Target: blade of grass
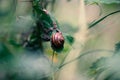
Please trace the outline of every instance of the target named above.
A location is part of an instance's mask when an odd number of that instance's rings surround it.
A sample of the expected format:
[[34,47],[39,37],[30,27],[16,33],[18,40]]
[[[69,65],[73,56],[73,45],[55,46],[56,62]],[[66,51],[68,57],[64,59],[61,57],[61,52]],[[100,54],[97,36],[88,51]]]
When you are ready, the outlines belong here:
[[90,25],[89,25],[88,29],[92,28],[93,27],[102,21],[106,18],[116,13],[120,12],[120,10],[116,10],[118,11],[115,11],[111,13],[110,13],[96,21]]

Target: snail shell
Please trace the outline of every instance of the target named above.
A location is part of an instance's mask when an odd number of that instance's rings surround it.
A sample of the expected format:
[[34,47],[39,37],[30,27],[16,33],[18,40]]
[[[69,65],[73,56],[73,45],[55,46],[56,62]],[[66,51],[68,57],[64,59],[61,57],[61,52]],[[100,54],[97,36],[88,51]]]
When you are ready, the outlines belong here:
[[63,49],[64,43],[64,38],[61,32],[57,32],[53,34],[51,38],[51,44],[52,48],[56,51],[60,49]]

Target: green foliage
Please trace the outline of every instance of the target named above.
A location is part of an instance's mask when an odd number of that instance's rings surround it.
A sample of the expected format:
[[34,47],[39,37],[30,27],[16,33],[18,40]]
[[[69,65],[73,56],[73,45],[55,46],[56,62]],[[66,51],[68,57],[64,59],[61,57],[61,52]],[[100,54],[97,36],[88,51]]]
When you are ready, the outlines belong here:
[[117,43],[116,43],[115,47],[115,51],[116,53],[120,51],[120,42],[119,42]]
[[3,62],[7,61],[8,62],[10,58],[14,57],[13,56],[11,52],[9,51],[8,46],[7,48],[5,44],[0,42],[0,63]]
[[[17,16],[17,18],[15,14],[10,15],[11,13],[15,13],[15,11],[11,9],[17,7],[13,5],[10,5],[11,11],[11,12],[4,10],[8,13],[3,15],[3,10],[2,12],[0,8],[0,19],[1,17],[0,24],[0,74],[4,75],[2,78],[0,75],[0,79],[3,80],[43,80],[48,80],[48,78],[47,78],[50,74],[51,67],[50,64],[51,60],[50,62],[47,57],[45,57],[42,51],[42,39],[43,35],[44,35],[50,38],[52,33],[52,29],[50,29],[54,27],[54,25],[58,25],[56,21],[56,20],[54,21],[53,17],[49,14],[48,15],[47,10],[43,9],[43,8],[39,3],[40,0],[33,0],[33,15],[25,16]],[[0,2],[2,5],[1,1],[5,1],[6,3],[6,0],[1,0]],[[13,1],[15,0],[11,0],[9,1]],[[0,7],[1,9],[1,4]],[[57,24],[53,24],[55,23]],[[46,0],[43,0],[44,1]],[[4,5],[5,7],[5,4]]]
[[106,80],[119,80],[120,78],[118,75],[120,74],[119,71],[120,71],[118,63],[119,63],[120,55],[119,56],[120,50],[120,42],[118,42],[115,46],[115,50],[114,54],[110,57],[103,57],[99,59],[98,59],[93,63],[92,64],[90,68],[89,69],[89,75],[96,77],[95,78],[95,80],[103,79]]
[[71,45],[74,43],[74,38],[72,36],[68,35],[66,35],[67,42]]
[[94,62],[90,68],[90,74],[93,75],[100,73],[99,72],[104,70],[105,68],[105,66],[107,58],[103,57],[99,59],[98,59]]
[[52,15],[49,15],[48,11],[45,9],[39,4],[40,0],[33,0],[33,14],[35,18],[36,19],[44,22],[50,25],[49,27],[53,27],[53,20],[51,16]]

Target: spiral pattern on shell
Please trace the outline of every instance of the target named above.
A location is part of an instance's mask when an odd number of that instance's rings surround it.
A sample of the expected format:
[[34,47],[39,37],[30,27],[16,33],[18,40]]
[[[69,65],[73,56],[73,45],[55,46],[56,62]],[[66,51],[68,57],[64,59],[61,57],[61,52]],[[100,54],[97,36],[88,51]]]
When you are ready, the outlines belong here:
[[64,46],[64,38],[61,32],[57,32],[53,34],[51,38],[51,45],[53,49],[53,50],[58,51],[58,50],[62,50]]

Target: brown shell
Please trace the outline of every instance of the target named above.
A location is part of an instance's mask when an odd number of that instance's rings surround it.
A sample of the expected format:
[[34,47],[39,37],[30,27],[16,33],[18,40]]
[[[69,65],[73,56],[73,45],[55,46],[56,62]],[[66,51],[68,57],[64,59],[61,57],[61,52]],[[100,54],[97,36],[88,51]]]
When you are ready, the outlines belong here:
[[57,32],[53,34],[51,38],[51,44],[53,48],[58,48],[58,49],[63,47],[64,45],[64,38],[61,32]]

